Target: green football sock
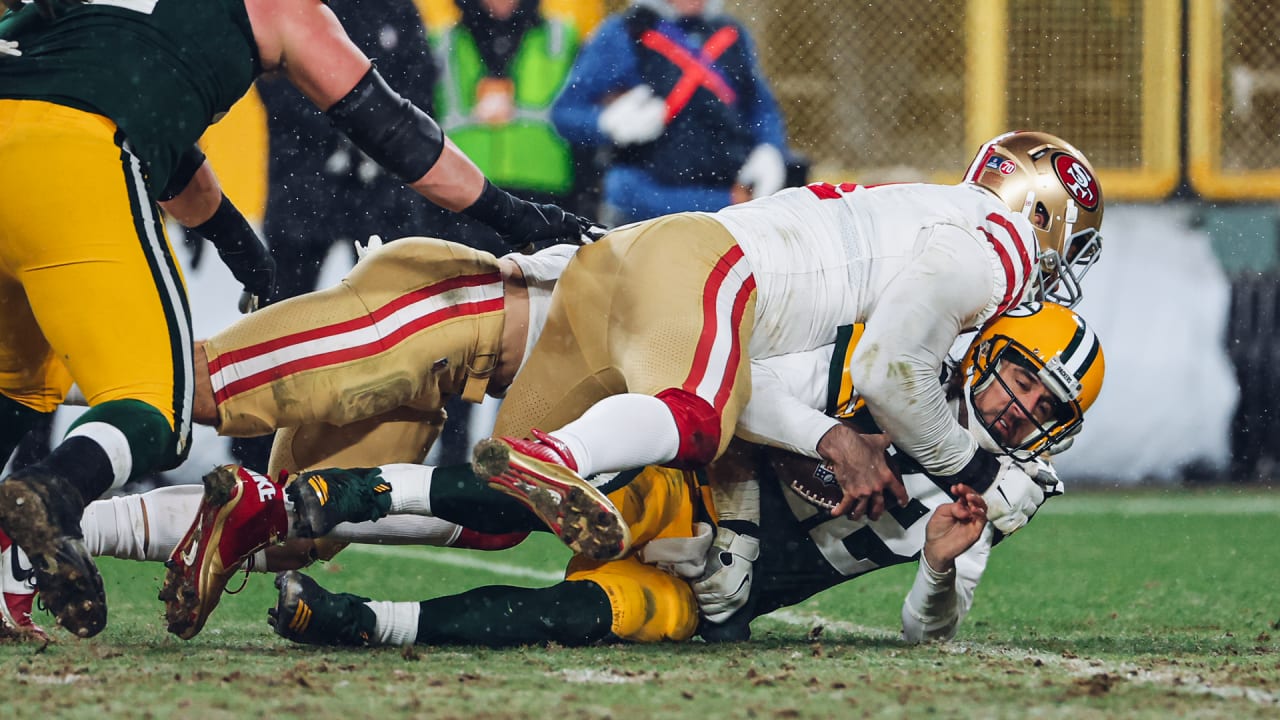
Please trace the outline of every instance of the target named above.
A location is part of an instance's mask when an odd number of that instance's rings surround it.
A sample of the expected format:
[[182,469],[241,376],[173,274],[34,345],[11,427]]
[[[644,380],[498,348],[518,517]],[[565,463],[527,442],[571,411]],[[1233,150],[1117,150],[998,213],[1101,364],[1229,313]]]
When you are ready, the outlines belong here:
[[557,643],[565,646],[590,644],[609,637],[612,625],[612,607],[604,589],[589,581],[566,581],[547,588],[519,588],[507,586],[486,586],[456,595],[424,601],[421,605],[416,643],[426,645],[474,645],[496,647]]
[[493,488],[474,474],[468,464],[436,468],[432,476],[430,490],[430,505],[434,516],[479,532],[497,534],[513,532],[546,531],[546,526],[533,512],[513,498]]

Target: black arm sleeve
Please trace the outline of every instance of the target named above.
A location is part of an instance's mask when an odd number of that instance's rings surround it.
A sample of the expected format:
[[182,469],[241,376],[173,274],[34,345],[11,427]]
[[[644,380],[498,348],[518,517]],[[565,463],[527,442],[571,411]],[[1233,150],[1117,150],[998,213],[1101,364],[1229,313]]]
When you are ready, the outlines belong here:
[[224,194],[217,209],[209,220],[189,230],[211,242],[234,277],[251,293],[257,296],[264,302],[270,297],[274,288],[275,263],[266,246],[243,216]]
[[350,92],[330,108],[326,113],[334,126],[348,136],[357,147],[380,165],[408,184],[418,180],[432,168],[443,151],[445,135],[434,119],[389,87],[372,66]]
[[486,179],[482,193],[472,205],[462,211],[466,215],[485,223],[498,232],[503,241],[512,247],[521,248],[533,243],[546,240],[561,242],[581,243],[580,235],[590,227],[590,222],[568,212],[556,205],[532,203],[516,197],[496,186]]
[[978,447],[973,458],[957,474],[946,476],[932,474],[910,456],[900,452],[893,456],[894,463],[901,474],[925,474],[940,488],[949,495],[951,486],[957,483],[966,484],[980,494],[987,492],[1000,470],[1000,456]]

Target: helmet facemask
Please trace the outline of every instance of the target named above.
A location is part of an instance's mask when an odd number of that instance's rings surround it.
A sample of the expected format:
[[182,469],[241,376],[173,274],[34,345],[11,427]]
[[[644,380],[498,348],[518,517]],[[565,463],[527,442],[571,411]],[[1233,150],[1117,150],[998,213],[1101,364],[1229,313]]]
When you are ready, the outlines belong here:
[[1033,191],[1029,192],[1022,212],[1035,228],[1041,248],[1036,269],[1038,277],[1036,300],[1053,302],[1071,309],[1079,303],[1083,295],[1081,285],[1084,277],[1099,258],[1102,245],[1102,235],[1096,228],[1090,227],[1072,233],[1077,216],[1077,207],[1073,200],[1067,200],[1065,215],[1061,220],[1064,253],[1057,250],[1055,220],[1043,203],[1038,202]]
[[[1079,402],[1081,386],[1056,357],[1044,364],[1027,348],[1011,338],[998,336],[975,348],[969,385],[969,407],[975,420],[1005,453],[1019,460],[1028,460],[1046,452],[1052,453],[1069,446],[1071,437],[1079,432],[1083,421],[1083,410]],[[1020,373],[1048,389],[1051,399],[1047,410],[1026,407],[1005,376]],[[1031,429],[1021,438],[1000,440],[1006,433],[1000,429],[1002,421],[1007,425],[1014,421],[1029,423]],[[999,392],[1000,409],[989,418],[981,411],[980,396],[991,392]],[[1010,364],[1020,369],[1005,369]]]

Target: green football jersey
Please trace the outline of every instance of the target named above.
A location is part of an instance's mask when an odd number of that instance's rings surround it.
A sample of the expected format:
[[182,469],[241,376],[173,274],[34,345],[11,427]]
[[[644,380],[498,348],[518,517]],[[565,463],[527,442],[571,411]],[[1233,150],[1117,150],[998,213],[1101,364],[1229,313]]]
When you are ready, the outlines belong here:
[[261,67],[244,0],[96,0],[92,4],[69,7],[51,21],[42,17],[33,4],[0,18],[0,39],[16,41],[21,55],[0,55],[0,98],[41,100],[100,114],[115,122],[136,154],[147,164],[149,190],[153,198],[163,190],[179,156],[188,148],[247,91]]

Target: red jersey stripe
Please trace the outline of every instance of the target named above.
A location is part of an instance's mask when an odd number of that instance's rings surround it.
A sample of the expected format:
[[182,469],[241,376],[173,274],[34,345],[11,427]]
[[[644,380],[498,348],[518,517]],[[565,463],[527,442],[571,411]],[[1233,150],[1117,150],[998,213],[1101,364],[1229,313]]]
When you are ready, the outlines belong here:
[[215,392],[215,399],[220,403],[231,397],[262,386],[287,375],[349,362],[368,357],[387,351],[407,338],[433,326],[456,318],[498,311],[503,308],[503,298],[495,298],[479,302],[450,305],[411,321],[375,341],[300,358],[231,382]]
[[225,353],[209,362],[209,372],[213,375],[230,365],[257,357],[288,346],[339,335],[373,325],[407,306],[458,288],[480,286],[501,281],[500,272],[458,276],[409,292],[374,310],[367,315],[277,338],[261,343]]

